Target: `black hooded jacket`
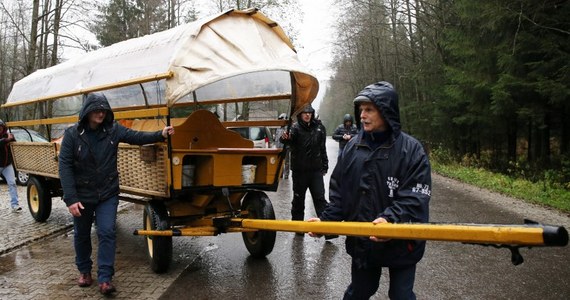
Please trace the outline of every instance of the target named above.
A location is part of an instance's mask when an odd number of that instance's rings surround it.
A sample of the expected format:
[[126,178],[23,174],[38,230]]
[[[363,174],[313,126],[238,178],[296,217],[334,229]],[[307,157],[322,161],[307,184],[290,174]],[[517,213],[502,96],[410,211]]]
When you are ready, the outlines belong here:
[[326,132],[325,128],[319,121],[315,119],[315,114],[313,109],[309,108],[312,112],[310,123],[305,123],[301,117],[301,112],[297,116],[297,122],[290,128],[290,139],[286,140],[280,139],[281,142],[289,146],[291,150],[291,170],[297,172],[310,172],[319,171],[323,173],[328,172],[328,158],[326,150]]
[[[59,157],[59,174],[64,194],[63,199],[68,206],[77,202],[96,204],[119,194],[119,177],[117,165],[118,146],[120,142],[140,145],[164,141],[162,131],[150,132],[134,131],[115,122],[114,115],[106,98],[103,94],[92,93],[86,97],[79,115],[79,122],[66,130],[61,146]],[[89,128],[88,115],[92,111],[101,109],[107,110],[106,118],[97,131],[94,139],[88,138],[86,132]]]
[[[428,158],[421,144],[414,138],[401,131],[397,95],[390,84],[381,82],[366,87],[359,95],[367,97],[378,108],[390,127],[390,135],[384,143],[374,149],[370,145],[371,134],[361,130],[357,136],[348,142],[331,176],[329,195],[330,204],[320,217],[322,221],[355,221],[370,222],[382,216],[391,223],[428,222],[429,216],[429,202],[431,194],[431,171]],[[396,267],[415,264],[422,258],[425,248],[425,241],[405,240],[393,239],[387,242],[374,242],[365,237],[347,237],[346,242],[347,251],[359,266],[373,266]],[[361,122],[357,117],[357,123]]]
[[358,130],[356,126],[352,124],[352,122],[350,126],[345,125],[345,123],[342,124],[338,125],[338,126],[333,133],[332,137],[335,141],[339,142],[339,149],[342,150],[346,145],[348,141],[343,138],[344,135],[347,134],[351,135],[353,137],[358,134]]

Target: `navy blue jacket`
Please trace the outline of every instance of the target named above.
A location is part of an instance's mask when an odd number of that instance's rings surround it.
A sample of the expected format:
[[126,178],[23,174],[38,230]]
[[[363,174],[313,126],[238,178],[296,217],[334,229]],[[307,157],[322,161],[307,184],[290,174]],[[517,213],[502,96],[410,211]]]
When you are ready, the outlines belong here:
[[[118,146],[120,142],[140,145],[164,141],[162,131],[150,132],[134,131],[115,122],[114,115],[106,98],[103,94],[97,94],[91,93],[85,100],[79,116],[79,122],[66,130],[61,146],[59,157],[59,174],[64,194],[63,199],[68,207],[77,202],[96,204],[119,194],[119,177],[117,165]],[[99,109],[107,110],[106,118],[96,136],[96,143],[92,144],[86,133],[88,129],[88,112]]]
[[[381,216],[392,223],[429,222],[429,202],[431,194],[431,171],[428,158],[421,144],[414,138],[400,131],[400,125],[397,96],[393,90],[387,92],[385,87],[370,85],[359,94],[368,97],[379,109],[391,128],[391,134],[386,142],[374,150],[366,140],[370,134],[361,130],[357,136],[348,142],[331,176],[329,195],[330,204],[320,217],[324,221],[355,221],[370,222]],[[399,267],[417,263],[422,258],[425,248],[425,241],[405,240],[393,239],[387,242],[373,242],[367,237],[347,237],[346,242],[347,251],[358,265],[365,266]]]

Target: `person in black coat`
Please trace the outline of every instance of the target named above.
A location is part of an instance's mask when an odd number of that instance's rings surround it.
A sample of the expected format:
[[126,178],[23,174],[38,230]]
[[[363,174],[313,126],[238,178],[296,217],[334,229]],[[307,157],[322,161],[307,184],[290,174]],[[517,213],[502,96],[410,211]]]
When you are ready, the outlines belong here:
[[120,142],[140,145],[164,141],[170,135],[174,133],[173,127],[167,126],[161,130],[154,132],[134,131],[119,124],[115,121],[113,112],[105,95],[98,93],[91,93],[85,97],[79,116],[79,122],[65,130],[59,154],[59,172],[63,193],[63,198],[69,211],[73,215],[74,227],[74,246],[76,255],[75,262],[80,273],[78,285],[84,287],[90,286],[93,282],[91,275],[92,263],[91,227],[95,218],[97,226],[98,246],[97,262],[98,266],[97,274],[100,292],[107,295],[117,291],[111,281],[114,271],[116,240],[116,219],[119,200],[119,177],[117,165],[118,146]]
[[280,141],[288,146],[291,152],[291,165],[293,185],[293,196],[291,212],[292,216],[292,220],[304,220],[305,196],[307,189],[310,190],[316,212],[319,216],[325,208],[327,204],[325,197],[324,182],[323,177],[328,171],[328,159],[326,151],[326,131],[323,125],[315,119],[315,111],[311,105],[307,105],[297,116],[297,122],[291,127],[290,132],[285,131],[281,136]]
[[343,118],[343,123],[338,126],[333,133],[332,137],[335,141],[339,142],[339,148],[338,155],[340,155],[348,141],[354,137],[358,134],[358,130],[354,123],[352,115],[346,113]]
[[[379,82],[365,87],[354,100],[356,121],[361,129],[357,137],[350,140],[343,151],[331,176],[329,193],[330,203],[326,210],[317,218],[312,218],[308,221],[354,221],[378,223],[424,223],[429,221],[429,203],[431,195],[431,170],[428,157],[421,144],[416,139],[401,131],[398,102],[398,95],[389,82]],[[388,294],[391,299],[415,299],[413,288],[415,278],[416,264],[422,259],[425,249],[425,241],[411,240],[388,240],[373,236],[368,238],[348,236],[346,240],[346,251],[352,258],[352,280],[344,295],[344,299],[368,299],[376,293],[383,267],[389,268],[390,286]],[[319,236],[311,232],[310,236]]]

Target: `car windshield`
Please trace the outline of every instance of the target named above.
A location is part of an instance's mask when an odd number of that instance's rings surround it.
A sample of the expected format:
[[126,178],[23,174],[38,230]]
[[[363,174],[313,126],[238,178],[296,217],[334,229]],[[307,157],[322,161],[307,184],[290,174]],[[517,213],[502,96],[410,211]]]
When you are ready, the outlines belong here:
[[247,127],[240,127],[236,128],[229,128],[232,130],[239,133],[242,137],[249,139],[249,132]]
[[252,140],[262,140],[266,138],[267,136],[267,132],[265,131],[265,127],[231,127],[233,128],[228,128],[234,131],[239,133],[242,137]]
[[37,132],[33,130],[13,129],[11,131],[17,141],[23,141],[44,142],[48,142],[48,140],[47,139]]
[[251,127],[250,130],[250,136],[252,140],[260,140],[265,138],[265,135],[263,130],[259,127]]

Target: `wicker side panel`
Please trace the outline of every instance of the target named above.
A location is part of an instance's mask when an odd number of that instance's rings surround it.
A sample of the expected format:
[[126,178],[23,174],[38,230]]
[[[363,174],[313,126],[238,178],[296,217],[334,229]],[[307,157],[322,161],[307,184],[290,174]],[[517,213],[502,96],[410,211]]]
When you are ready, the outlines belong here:
[[141,159],[141,147],[124,144],[120,144],[118,154],[118,167],[120,182],[120,187],[122,191],[148,196],[158,196],[167,197],[167,180],[165,162],[167,151],[166,146],[156,146],[156,159],[150,161]]
[[20,171],[27,172],[27,173],[59,178],[58,168],[58,164],[55,144],[48,142],[13,142],[11,145],[14,163],[15,167]]

